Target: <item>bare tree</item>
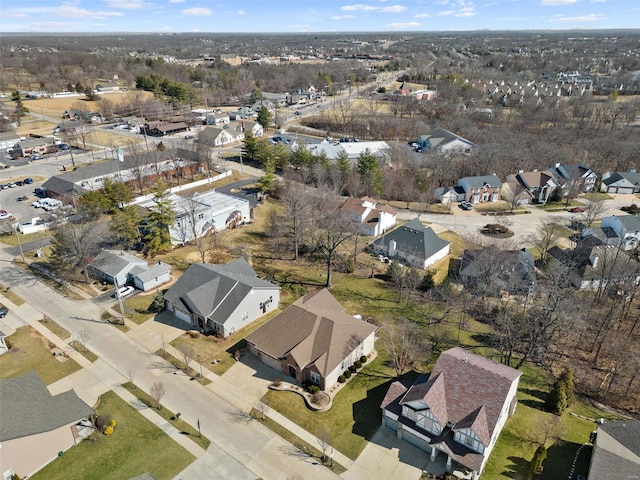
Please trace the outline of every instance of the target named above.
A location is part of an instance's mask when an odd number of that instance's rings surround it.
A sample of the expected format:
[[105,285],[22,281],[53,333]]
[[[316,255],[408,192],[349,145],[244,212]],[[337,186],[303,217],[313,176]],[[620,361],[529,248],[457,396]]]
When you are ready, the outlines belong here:
[[128,380],[131,385],[131,389],[135,389],[136,388],[135,381],[136,372],[135,371],[133,368],[129,368],[126,373],[127,377]]
[[195,354],[192,348],[186,345],[182,345],[177,348],[181,355],[182,359],[185,364],[185,370],[189,371],[189,364],[193,359]]
[[581,216],[583,222],[587,228],[591,227],[595,220],[603,214],[605,210],[605,205],[604,198],[591,196],[589,197],[585,206],[585,209]]
[[308,221],[311,217],[312,197],[301,183],[287,179],[286,178],[282,187],[281,199],[285,210],[285,215],[279,219],[286,225],[288,232],[287,236],[293,241],[294,260],[298,261],[300,244],[302,240],[304,231],[308,226]]
[[181,243],[185,244],[192,243],[196,246],[202,263],[205,263],[206,257],[208,240],[207,236],[213,233],[214,226],[204,222],[200,221],[200,217],[207,211],[202,203],[198,201],[196,193],[181,201],[176,220],[177,230]]
[[78,341],[80,342],[82,346],[86,348],[86,344],[91,338],[91,333],[88,329],[84,329],[79,332],[79,333],[77,337]]
[[426,356],[430,353],[421,336],[417,325],[405,318],[401,318],[397,320],[388,320],[383,323],[381,329],[381,337],[385,351],[386,351],[393,365],[398,378],[402,376],[414,362]]
[[160,402],[164,395],[165,391],[163,384],[160,382],[155,382],[152,386],[149,393],[156,403],[156,407],[159,411],[162,408]]
[[271,408],[269,402],[267,398],[261,398],[261,396],[258,392],[257,398],[254,405],[254,408],[259,412],[261,416],[261,420],[265,420],[266,415],[270,410]]
[[327,460],[326,452],[330,445],[332,440],[331,434],[328,430],[321,426],[317,430],[316,436],[317,440],[322,452],[322,457],[321,459],[324,464]]
[[544,222],[538,226],[534,239],[534,245],[540,250],[540,258],[543,263],[547,261],[548,253],[549,250],[558,239],[562,237],[563,227],[559,224],[551,220]]

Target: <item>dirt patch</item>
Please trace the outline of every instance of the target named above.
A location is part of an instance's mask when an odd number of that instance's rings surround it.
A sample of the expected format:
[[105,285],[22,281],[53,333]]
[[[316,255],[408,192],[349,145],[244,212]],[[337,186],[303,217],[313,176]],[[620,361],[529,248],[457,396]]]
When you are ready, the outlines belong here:
[[[84,96],[65,97],[59,98],[46,98],[24,101],[24,105],[37,116],[38,113],[42,114],[61,117],[65,110],[72,108],[77,103],[82,103],[84,107],[90,110],[101,110],[100,101],[87,102]],[[108,99],[115,104],[123,103],[127,101],[127,96],[133,93],[129,91],[123,91],[121,92],[113,92],[100,95],[100,98]],[[135,95],[141,95],[145,98],[154,96],[151,92],[136,91]]]

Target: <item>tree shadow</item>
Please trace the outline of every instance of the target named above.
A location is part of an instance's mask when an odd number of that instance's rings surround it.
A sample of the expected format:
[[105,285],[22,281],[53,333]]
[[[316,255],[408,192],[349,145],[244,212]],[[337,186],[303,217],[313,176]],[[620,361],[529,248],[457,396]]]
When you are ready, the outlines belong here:
[[296,445],[286,444],[288,445],[283,445],[279,447],[280,451],[284,453],[285,455],[296,458],[313,458],[312,454],[302,449],[295,446]]
[[254,420],[250,413],[245,412],[239,409],[231,409],[226,412],[229,417],[233,423],[240,424],[246,424]]
[[529,467],[529,463],[525,458],[510,456],[507,460],[511,463],[506,465],[507,470],[503,471],[501,474],[506,477],[516,479],[527,478],[528,471]]

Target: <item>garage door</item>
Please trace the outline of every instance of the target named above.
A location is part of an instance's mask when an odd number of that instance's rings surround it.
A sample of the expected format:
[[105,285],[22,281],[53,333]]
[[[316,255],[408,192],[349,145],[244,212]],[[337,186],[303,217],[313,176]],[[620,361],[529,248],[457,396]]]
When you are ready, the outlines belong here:
[[409,430],[403,429],[402,434],[402,439],[423,450],[429,454],[431,453],[431,448],[428,441],[418,436]]
[[279,373],[281,370],[281,366],[280,361],[269,356],[262,352],[261,357],[261,361],[270,367],[278,371]]
[[384,425],[389,428],[393,430],[393,431],[397,431],[398,426],[397,425],[397,420],[393,420],[393,419],[387,416],[385,416],[384,419]]
[[616,193],[623,194],[633,194],[633,187],[619,187]]

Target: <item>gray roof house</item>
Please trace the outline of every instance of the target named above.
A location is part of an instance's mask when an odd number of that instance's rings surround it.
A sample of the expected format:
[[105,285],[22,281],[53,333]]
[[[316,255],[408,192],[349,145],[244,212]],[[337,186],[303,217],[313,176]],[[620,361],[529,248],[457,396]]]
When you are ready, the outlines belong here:
[[489,202],[498,202],[501,198],[501,192],[502,182],[497,175],[493,174],[492,175],[465,177],[458,180],[458,185],[464,189],[465,193],[465,199],[473,204]]
[[241,257],[225,265],[196,263],[192,264],[176,282],[164,295],[166,308],[178,319],[204,332],[210,332],[222,337],[226,337],[256,320],[279,305],[280,287],[259,278],[257,274],[244,258]]
[[631,419],[608,421],[598,426],[589,469],[588,480],[606,480],[618,478],[637,478],[640,471],[640,421]]
[[565,189],[587,192],[594,191],[597,179],[597,175],[587,166],[582,164],[572,165],[563,165],[559,163],[556,163],[555,167],[550,169],[549,170],[559,184]]
[[602,175],[601,191],[603,192],[617,194],[632,194],[640,192],[640,174],[634,170],[627,172],[607,172]]
[[442,153],[449,154],[458,152],[469,153],[473,152],[478,147],[474,143],[447,130],[438,127],[427,133],[418,137],[418,145],[427,153]]
[[460,268],[460,281],[470,289],[491,290],[490,293],[496,295],[503,291],[513,294],[529,294],[536,284],[536,277],[534,257],[525,247],[519,250],[502,250],[494,246],[490,246],[482,250],[464,250]]
[[[609,238],[616,238],[618,242],[616,245],[627,250],[632,250],[640,245],[640,216],[636,215],[615,215],[602,218],[601,228]],[[607,244],[616,244],[609,240]],[[607,231],[609,228],[615,235]]]
[[380,251],[390,258],[395,258],[414,267],[425,269],[449,255],[450,243],[438,237],[431,227],[425,227],[418,218],[417,218],[387,233],[373,242],[373,246],[376,251]]
[[456,478],[475,479],[480,477],[499,435],[507,420],[515,411],[517,400],[516,396],[521,372],[515,369],[470,352],[459,347],[455,347],[441,353],[431,373],[419,377],[412,386],[397,380],[391,385],[381,405],[383,413],[383,425],[397,432],[398,437],[426,452],[428,461],[442,466]]
[[24,479],[41,468],[58,456],[58,452],[64,451],[74,446],[82,429],[78,423],[94,414],[94,410],[79,398],[73,390],[55,395],[51,395],[47,387],[34,371],[30,371],[19,377],[0,380],[0,442],[2,446],[2,455],[0,455],[0,472],[4,473],[10,470]]
[[122,286],[132,282],[139,289],[145,291],[149,290],[169,281],[171,279],[170,274],[171,270],[170,265],[160,262],[148,264],[147,261],[129,253],[121,250],[103,250],[94,258],[88,266],[89,274],[93,277],[98,279],[115,285]]
[[374,348],[376,326],[345,313],[343,308],[326,288],[303,296],[276,316],[246,337],[250,352],[262,362],[282,374],[292,378],[298,383],[309,382],[319,386],[323,390],[330,389],[338,380],[339,376],[362,356],[370,355]]

